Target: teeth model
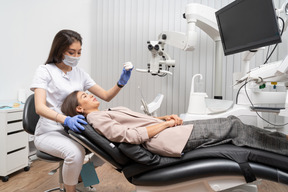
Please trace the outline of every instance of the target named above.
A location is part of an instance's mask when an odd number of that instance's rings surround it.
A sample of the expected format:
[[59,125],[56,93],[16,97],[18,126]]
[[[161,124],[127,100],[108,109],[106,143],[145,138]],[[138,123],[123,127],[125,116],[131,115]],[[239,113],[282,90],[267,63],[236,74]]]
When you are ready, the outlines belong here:
[[133,64],[130,62],[125,62],[124,65],[126,71],[127,71],[133,68]]

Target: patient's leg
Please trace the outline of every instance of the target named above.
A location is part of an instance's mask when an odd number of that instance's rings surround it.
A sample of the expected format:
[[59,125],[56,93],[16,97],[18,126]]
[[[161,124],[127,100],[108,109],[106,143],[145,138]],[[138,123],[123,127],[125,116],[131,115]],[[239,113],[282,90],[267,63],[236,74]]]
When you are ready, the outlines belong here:
[[285,155],[288,155],[288,146],[287,135],[284,134],[279,132],[273,132],[260,128],[251,125],[247,125],[243,123],[239,120],[233,120],[233,126],[237,131],[237,137],[233,138],[233,142],[235,145],[242,146],[247,146],[263,150],[265,150]]
[[184,152],[190,151],[197,148],[208,147],[231,142],[231,140],[232,140],[230,135],[234,135],[229,132],[233,131],[231,119],[225,118],[215,118],[217,119],[198,120],[186,122],[183,123],[186,124],[193,124],[193,130],[183,151]]
[[260,149],[274,152],[286,155],[288,155],[288,143],[286,135],[278,132],[272,132],[253,126],[244,124],[241,120],[234,116],[230,116],[227,118],[220,118],[214,119],[193,121],[189,122],[185,122],[186,125],[192,123],[194,128],[184,149],[183,152],[186,152],[195,149],[195,148],[208,147],[230,142],[238,146],[247,146]]

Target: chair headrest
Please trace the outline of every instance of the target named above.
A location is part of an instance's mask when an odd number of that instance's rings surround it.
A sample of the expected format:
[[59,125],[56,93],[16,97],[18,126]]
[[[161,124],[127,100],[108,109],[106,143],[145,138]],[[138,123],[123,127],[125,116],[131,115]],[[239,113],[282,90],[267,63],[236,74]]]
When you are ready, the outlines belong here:
[[107,153],[116,161],[120,164],[123,165],[124,165],[130,161],[130,159],[121,152],[118,148],[116,143],[113,143],[101,135],[97,132],[95,130],[91,125],[87,124],[88,125],[83,125],[85,128],[85,130],[80,133],[93,143],[101,148]]

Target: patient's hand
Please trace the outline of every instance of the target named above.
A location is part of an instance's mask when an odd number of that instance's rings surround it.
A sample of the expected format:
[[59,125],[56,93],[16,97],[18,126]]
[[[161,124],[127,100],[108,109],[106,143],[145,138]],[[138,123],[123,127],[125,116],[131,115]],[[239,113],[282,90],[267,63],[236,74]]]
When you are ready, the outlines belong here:
[[173,114],[171,115],[167,115],[162,118],[166,121],[174,120],[175,121],[175,125],[173,126],[182,125],[183,124],[183,120],[177,115]]
[[166,121],[166,123],[168,127],[172,127],[176,126],[176,123],[174,119],[169,119],[171,120]]

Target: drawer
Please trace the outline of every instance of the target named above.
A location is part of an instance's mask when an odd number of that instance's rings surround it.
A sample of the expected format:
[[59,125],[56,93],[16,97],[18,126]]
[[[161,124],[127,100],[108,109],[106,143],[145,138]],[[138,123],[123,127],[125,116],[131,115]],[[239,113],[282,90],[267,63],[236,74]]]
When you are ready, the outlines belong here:
[[19,122],[14,121],[16,122],[11,122],[7,124],[7,133],[15,132],[16,131],[23,130],[22,123],[22,121],[17,121]]
[[22,111],[18,111],[16,112],[8,112],[7,115],[7,122],[10,123],[8,122],[13,121],[22,120],[23,116],[23,112]]
[[27,146],[26,148],[15,152],[8,155],[7,154],[6,169],[8,174],[9,174],[27,166],[28,166],[28,151]]
[[11,152],[12,151],[20,148],[25,147],[27,148],[28,142],[28,134],[26,132],[22,131],[22,132],[15,133],[13,134],[7,135],[6,146],[7,152]]

